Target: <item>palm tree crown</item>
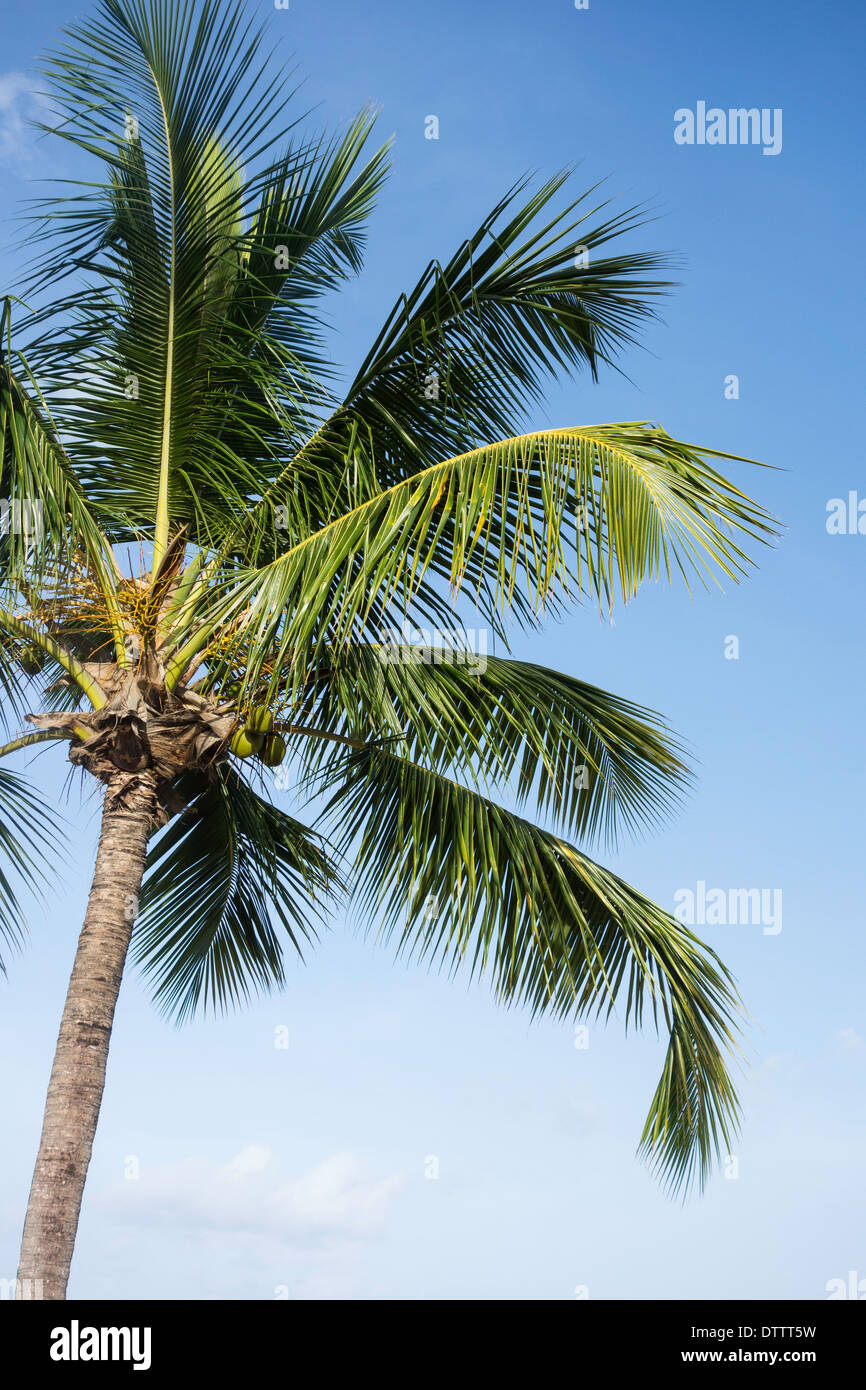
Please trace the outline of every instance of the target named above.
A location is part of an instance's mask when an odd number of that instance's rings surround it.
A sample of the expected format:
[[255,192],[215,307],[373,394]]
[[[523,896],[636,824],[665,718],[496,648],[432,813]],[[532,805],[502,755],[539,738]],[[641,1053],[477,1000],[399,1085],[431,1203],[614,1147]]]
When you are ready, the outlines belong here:
[[[727,970],[687,928],[574,845],[657,822],[689,779],[681,749],[659,716],[575,678],[505,656],[466,651],[466,624],[479,620],[507,654],[508,623],[529,627],[576,598],[608,608],[657,576],[741,577],[750,565],[744,545],[772,536],[769,516],[716,470],[723,453],[678,442],[655,423],[635,422],[521,432],[551,373],[609,365],[652,312],[661,257],[611,252],[609,243],[641,222],[639,209],[616,215],[590,192],[554,210],[567,176],[512,188],[448,261],[432,260],[394,307],[344,395],[328,358],[322,301],[360,268],[367,220],[387,171],[387,148],[371,148],[372,116],[361,114],[340,137],[310,137],[240,4],[192,0],[104,0],[47,65],[55,134],[103,162],[104,176],[36,209],[35,310],[4,301],[0,377],[1,491],[20,520],[3,536],[0,673],[13,750],[37,741],[64,741],[72,762],[104,783],[112,815],[145,815],[148,859],[131,941],[162,1006],[184,1018],[198,1006],[223,1007],[282,981],[285,939],[299,950],[348,883],[369,918],[422,958],[489,974],[500,1000],[579,1019],[621,1007],[627,1023],[649,1013],[670,1039],[641,1146],[673,1188],[700,1179],[736,1127],[737,1104],[725,1055],[735,1040],[738,1000]],[[30,880],[53,828],[19,774],[0,772],[3,845]],[[327,839],[273,803],[264,770],[287,760],[301,790],[325,799]],[[0,877],[0,927],[13,938],[22,924],[11,882]],[[453,634],[455,651],[411,639],[420,628]]]

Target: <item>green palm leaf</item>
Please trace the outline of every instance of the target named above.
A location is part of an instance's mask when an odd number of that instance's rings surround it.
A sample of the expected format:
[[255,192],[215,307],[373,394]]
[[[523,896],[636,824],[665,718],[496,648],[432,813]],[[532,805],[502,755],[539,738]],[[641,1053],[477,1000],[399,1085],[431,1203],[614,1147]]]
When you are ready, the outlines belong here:
[[340,889],[339,875],[316,837],[301,824],[259,796],[231,768],[223,768],[203,785],[184,788],[194,794],[188,809],[170,824],[152,846],[132,946],[153,986],[157,1003],[183,1020],[199,1007],[224,1009],[283,982],[282,945],[272,925],[271,913],[300,955],[302,938],[313,937],[327,897]]
[[100,20],[84,23],[46,69],[55,104],[65,119],[55,133],[104,159],[109,177],[38,216],[32,238],[40,248],[40,266],[49,250],[59,278],[74,273],[78,283],[39,314],[28,350],[43,382],[64,402],[58,413],[92,497],[113,514],[118,539],[153,535],[158,565],[173,526],[182,521],[203,544],[242,517],[306,436],[314,403],[328,400],[315,370],[324,369],[312,301],[360,266],[364,224],[385,171],[385,150],[363,161],[373,119],[361,115],[338,139],[303,141],[274,153],[297,121],[274,122],[285,103],[284,74],[272,72],[240,4],[185,6],[156,17],[147,3],[103,0]]
[[[248,561],[281,547],[268,522],[273,502],[283,506],[299,480],[315,466],[321,489],[321,520],[427,466],[430,462],[470,450],[485,440],[516,434],[527,407],[539,399],[545,377],[561,369],[588,367],[594,377],[601,361],[612,361],[652,312],[651,303],[668,285],[648,276],[665,262],[663,256],[644,254],[611,255],[601,249],[642,221],[634,210],[593,222],[606,205],[584,209],[593,189],[555,213],[549,207],[569,176],[561,173],[524,199],[526,180],[513,187],[447,262],[431,261],[412,292],[399,298],[338,408],[314,432],[267,495],[254,518],[264,524],[238,529],[237,541]],[[287,525],[288,540],[297,539],[297,529]]]
[[533,798],[540,813],[550,813],[567,831],[587,839],[599,835],[614,844],[620,826],[630,832],[656,824],[674,808],[689,779],[682,752],[659,715],[577,679],[534,664],[471,652],[466,647],[449,649],[397,644],[352,647],[329,653],[292,709],[292,725],[315,730],[323,737],[294,736],[293,746],[313,777],[342,752],[339,739],[360,744],[386,740],[389,747],[442,772],[451,772],[479,788],[508,786],[521,804]]
[[[96,520],[94,509],[68,456],[26,359],[13,350],[11,336],[11,299],[5,297],[0,315],[0,487],[10,515],[5,519],[1,578],[7,585],[28,582],[37,586],[49,566],[75,550],[84,554],[107,575],[112,565],[108,543]],[[14,370],[16,355],[21,371]]]
[[427,575],[469,595],[491,623],[526,589],[533,615],[562,595],[586,595],[609,605],[616,588],[627,601],[645,580],[673,574],[739,578],[751,563],[734,536],[766,539],[774,533],[767,513],[715,470],[707,460],[732,456],[678,442],[656,425],[631,423],[539,432],[487,446],[431,466],[415,476],[382,491],[304,539],[259,571],[231,575],[232,588],[211,609],[212,621],[182,644],[170,666],[176,680],[219,622],[243,621],[239,642],[250,654],[247,684],[258,681],[265,660],[303,672],[304,653],[350,640],[375,610],[413,616],[411,606]]
[[[0,769],[0,859],[13,866],[15,879],[31,893],[42,896],[52,877],[52,868],[62,844],[60,823],[20,774]],[[17,945],[23,940],[26,928],[14,880],[0,867],[0,933],[10,944]],[[23,742],[40,742],[40,736],[36,734]],[[0,756],[12,750],[8,747],[0,750]],[[7,973],[0,958],[0,972]],[[15,746],[23,746],[22,741],[17,741]]]
[[334,790],[328,807],[338,845],[353,852],[360,885],[353,899],[387,937],[399,932],[401,949],[453,970],[465,962],[473,975],[490,974],[498,1000],[576,1019],[609,1015],[621,1003],[625,1023],[639,1026],[646,1014],[671,1033],[669,1049],[641,1142],[644,1151],[673,1190],[704,1179],[722,1144],[729,1146],[738,1121],[738,1106],[724,1055],[735,1044],[738,1001],[726,968],[690,931],[636,890],[566,842],[433,771],[380,747],[354,750],[329,777]]

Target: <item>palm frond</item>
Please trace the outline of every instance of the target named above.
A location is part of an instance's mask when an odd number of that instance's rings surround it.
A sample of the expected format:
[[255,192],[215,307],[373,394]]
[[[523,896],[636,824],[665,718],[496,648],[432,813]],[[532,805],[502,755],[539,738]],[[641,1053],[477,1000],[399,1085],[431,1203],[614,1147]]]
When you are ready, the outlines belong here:
[[295,736],[292,745],[313,777],[336,755],[334,737],[359,743],[387,740],[388,747],[443,773],[451,773],[481,789],[509,789],[521,805],[532,799],[541,814],[551,814],[567,832],[616,844],[619,829],[634,833],[663,819],[677,803],[690,778],[679,747],[659,715],[573,677],[533,664],[475,651],[456,634],[451,647],[393,643],[353,646],[329,652],[285,717],[288,734],[294,726],[315,730],[323,737]]
[[216,5],[185,0],[167,12],[140,0],[102,0],[98,18],[70,30],[73,40],[47,64],[46,72],[60,122],[52,132],[103,158],[107,177],[42,210],[33,234],[42,266],[49,247],[57,279],[74,273],[76,285],[37,316],[29,352],[92,498],[113,521],[115,538],[154,537],[157,564],[175,526],[187,525],[192,539],[206,545],[246,512],[308,433],[312,408],[328,399],[315,371],[323,367],[312,302],[360,265],[364,223],[385,172],[385,149],[364,158],[373,118],[363,114],[339,138],[301,140],[276,153],[296,124],[282,71],[274,71],[240,4]]
[[[17,890],[19,885],[41,898],[52,877],[51,867],[55,862],[63,844],[61,824],[23,777],[10,771],[0,770],[0,915],[0,936],[13,945],[19,945],[25,934],[26,928]],[[40,735],[29,735],[26,744],[41,741]],[[25,740],[16,740],[15,747],[25,746]],[[11,746],[0,751],[3,754],[14,751]],[[9,866],[14,876],[10,877],[3,865]],[[0,971],[6,973],[5,966],[0,958]]]
[[21,584],[39,585],[51,568],[75,553],[85,556],[102,581],[108,596],[112,592],[110,543],[98,523],[96,512],[66,452],[26,358],[12,346],[11,301],[7,296],[0,313],[0,485],[7,513],[3,518],[2,560],[0,564],[0,583],[14,593]]
[[186,811],[165,829],[151,847],[132,950],[153,985],[156,1003],[182,1021],[199,1007],[223,1010],[284,981],[283,948],[271,918],[281,926],[300,955],[302,939],[313,937],[326,899],[340,889],[339,875],[317,836],[259,795],[230,767],[222,766],[214,778],[191,788],[194,798]]
[[670,283],[652,278],[666,257],[644,253],[609,254],[606,244],[642,223],[639,208],[602,216],[609,204],[588,207],[593,188],[554,213],[550,206],[569,177],[562,172],[528,195],[526,179],[512,187],[447,262],[430,261],[412,292],[399,298],[337,409],[311,435],[238,535],[238,544],[249,563],[298,538],[298,528],[287,525],[281,538],[270,524],[273,505],[286,506],[301,479],[313,472],[319,483],[321,521],[439,459],[466,452],[487,440],[516,434],[528,408],[540,399],[544,380],[557,372],[588,368],[594,378],[602,361],[612,363],[653,312],[652,301],[667,290]]
[[[487,446],[437,464],[363,502],[259,570],[231,572],[231,589],[211,606],[212,623],[186,641],[172,661],[173,680],[207,641],[216,622],[237,623],[238,643],[249,653],[248,682],[258,682],[265,660],[281,669],[291,665],[302,679],[305,653],[319,654],[327,644],[340,645],[359,636],[373,609],[413,617],[411,603],[428,578],[468,594],[488,621],[513,608],[519,619],[532,621],[561,596],[588,596],[609,607],[617,590],[628,601],[644,580],[673,575],[739,579],[752,562],[736,538],[767,540],[775,534],[768,514],[713,468],[708,459],[736,457],[677,441],[656,425],[638,422],[538,432]],[[530,605],[517,606],[524,591]]]
[[474,792],[380,746],[352,751],[329,777],[333,789],[328,810],[337,845],[354,853],[359,884],[352,899],[387,938],[399,933],[401,949],[453,971],[466,961],[472,975],[490,974],[498,1000],[558,1017],[609,1017],[621,1003],[626,1026],[649,1020],[670,1032],[670,1046],[640,1144],[672,1190],[703,1182],[722,1144],[729,1145],[738,1121],[738,1105],[724,1055],[736,1043],[739,1002],[729,974],[713,952],[667,912],[569,844]]

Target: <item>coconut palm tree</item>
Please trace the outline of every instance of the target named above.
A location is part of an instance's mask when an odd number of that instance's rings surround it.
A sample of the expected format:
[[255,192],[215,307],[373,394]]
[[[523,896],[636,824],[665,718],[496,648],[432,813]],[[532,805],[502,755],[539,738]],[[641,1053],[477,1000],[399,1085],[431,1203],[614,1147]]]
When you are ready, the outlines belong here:
[[[347,885],[371,921],[421,958],[488,975],[499,1000],[578,1019],[622,1007],[628,1023],[649,1013],[670,1039],[640,1146],[671,1187],[701,1181],[738,1123],[730,1066],[740,1004],[728,971],[688,929],[575,845],[658,821],[689,779],[680,748],[659,716],[575,678],[509,657],[505,632],[579,599],[608,608],[659,575],[741,578],[751,563],[742,545],[772,536],[769,516],[715,470],[722,453],[685,444],[647,421],[519,432],[551,373],[610,364],[652,312],[660,257],[610,252],[609,242],[640,223],[640,209],[616,214],[588,193],[559,205],[565,174],[535,190],[516,184],[448,261],[431,260],[410,294],[401,296],[345,392],[327,358],[323,298],[359,270],[367,218],[387,171],[387,148],[371,148],[372,115],[361,114],[341,136],[311,138],[240,5],[199,0],[104,0],[46,61],[54,135],[103,163],[99,177],[37,207],[30,237],[37,258],[26,302],[3,301],[0,415],[5,523],[2,548],[0,679],[10,739],[2,754],[53,740],[103,797],[93,882],[61,1022],[24,1232],[19,1279],[46,1299],[63,1299],[104,1084],[110,1034],[130,941],[161,1007],[179,1017],[232,1005],[284,980],[284,946],[299,952]],[[0,771],[3,848],[30,887],[38,886],[57,827],[19,772]],[[280,764],[319,809],[316,829],[287,813],[270,793]],[[16,883],[0,876],[0,927],[13,939],[23,930]],[[479,623],[501,655],[471,642],[470,621]]]

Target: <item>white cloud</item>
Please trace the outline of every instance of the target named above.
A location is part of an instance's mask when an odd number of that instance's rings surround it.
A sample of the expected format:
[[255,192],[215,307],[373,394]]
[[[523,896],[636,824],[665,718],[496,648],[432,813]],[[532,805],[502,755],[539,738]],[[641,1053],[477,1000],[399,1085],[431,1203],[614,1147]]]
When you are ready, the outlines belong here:
[[200,1157],[173,1165],[142,1169],[138,1179],[120,1181],[97,1199],[98,1205],[118,1223],[152,1228],[156,1226],[213,1234],[232,1232],[246,1237],[265,1236],[270,1241],[291,1245],[315,1246],[330,1241],[357,1241],[372,1238],[383,1228],[392,1202],[406,1184],[402,1173],[379,1179],[370,1176],[365,1164],[352,1153],[337,1154],[320,1162],[297,1177],[284,1172],[272,1151],[259,1145],[247,1145],[225,1166]]
[[23,72],[12,71],[0,74],[0,163],[14,163],[30,160],[36,133],[28,123],[37,115],[41,105],[33,79]]
[[773,1072],[785,1067],[793,1060],[794,1054],[789,1052],[780,1052],[766,1057],[760,1064],[760,1070],[764,1072]]
[[230,1162],[219,1171],[227,1178],[243,1177],[250,1174],[262,1172],[270,1165],[273,1156],[271,1151],[266,1147],[258,1145],[248,1145],[238,1153]]
[[834,1035],[834,1039],[839,1047],[845,1051],[857,1050],[863,1048],[863,1040],[856,1032],[853,1028],[846,1028],[839,1031]]

